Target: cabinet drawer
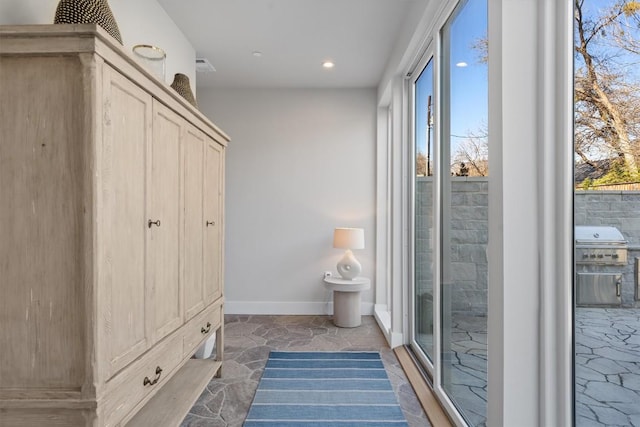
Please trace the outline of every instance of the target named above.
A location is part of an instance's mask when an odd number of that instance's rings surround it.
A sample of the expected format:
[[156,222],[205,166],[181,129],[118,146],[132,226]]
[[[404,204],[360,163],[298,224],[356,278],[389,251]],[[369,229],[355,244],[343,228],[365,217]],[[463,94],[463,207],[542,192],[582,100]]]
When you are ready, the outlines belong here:
[[107,383],[107,393],[104,406],[105,426],[117,426],[125,416],[144,399],[149,397],[162,387],[167,378],[175,371],[183,358],[182,347],[182,334],[176,333],[163,342],[159,344],[137,361],[133,363]]
[[190,355],[194,353],[202,342],[210,337],[218,328],[221,323],[221,309],[219,305],[208,308],[198,315],[187,324],[184,329],[184,355]]

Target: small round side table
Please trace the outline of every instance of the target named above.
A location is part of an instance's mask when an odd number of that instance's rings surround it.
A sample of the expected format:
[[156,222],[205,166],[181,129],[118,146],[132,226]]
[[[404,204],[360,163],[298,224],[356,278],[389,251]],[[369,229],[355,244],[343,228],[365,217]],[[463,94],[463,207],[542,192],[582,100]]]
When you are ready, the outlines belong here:
[[326,287],[333,291],[333,321],[336,326],[350,328],[360,326],[361,322],[361,303],[360,292],[370,288],[370,279],[363,277],[357,277],[351,280],[335,277],[325,277],[324,282]]

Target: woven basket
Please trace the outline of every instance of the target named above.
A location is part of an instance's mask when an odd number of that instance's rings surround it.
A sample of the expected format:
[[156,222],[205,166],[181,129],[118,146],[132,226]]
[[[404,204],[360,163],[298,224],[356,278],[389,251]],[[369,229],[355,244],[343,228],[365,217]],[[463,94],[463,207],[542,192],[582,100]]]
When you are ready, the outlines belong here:
[[60,0],[55,13],[54,24],[97,24],[103,28],[122,45],[123,43],[119,29],[107,0]]
[[196,100],[190,86],[189,78],[185,75],[180,73],[176,73],[173,81],[170,86],[180,95],[196,108],[198,107]]

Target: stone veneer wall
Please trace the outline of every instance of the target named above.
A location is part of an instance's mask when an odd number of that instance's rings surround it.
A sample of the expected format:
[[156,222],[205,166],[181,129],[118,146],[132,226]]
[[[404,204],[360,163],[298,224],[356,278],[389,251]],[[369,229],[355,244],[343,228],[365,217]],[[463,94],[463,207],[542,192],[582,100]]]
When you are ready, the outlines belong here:
[[[640,191],[582,191],[578,190],[575,194],[575,225],[613,226],[620,230],[627,241],[629,246],[627,267],[623,269],[622,292],[623,307],[640,307],[640,303],[635,300],[635,289],[634,266],[635,258],[640,256]],[[610,271],[617,269],[617,267],[606,267]]]
[[[487,316],[487,289],[488,267],[486,253],[486,246],[488,242],[488,179],[472,177],[452,177],[451,214],[451,261],[452,265],[451,306],[452,314],[459,314]],[[613,226],[619,229],[629,243],[628,264],[623,270],[623,305],[640,307],[640,303],[635,300],[634,262],[636,257],[640,257],[640,191],[577,191],[575,195],[575,225],[602,225]],[[416,185],[416,259],[415,268],[416,290],[422,310],[426,314],[430,314],[430,305],[433,292],[432,273],[432,253],[431,238],[433,231],[432,199],[433,195],[432,178],[417,178]],[[423,328],[428,329],[430,325],[425,315]]]
[[418,309],[416,311],[416,322],[418,326],[418,334],[433,334],[433,307],[432,303],[433,297],[433,249],[431,237],[433,233],[433,178],[418,178],[416,182],[415,195],[415,257],[414,263],[415,283]]
[[[488,239],[488,177],[452,177],[450,232],[451,246],[451,310],[453,315],[460,314],[475,316],[487,316],[487,288],[488,268],[486,250]],[[416,187],[416,254],[418,261],[415,268],[416,288],[421,304],[429,305],[432,292],[431,238],[433,217],[432,212],[432,178],[417,178]]]

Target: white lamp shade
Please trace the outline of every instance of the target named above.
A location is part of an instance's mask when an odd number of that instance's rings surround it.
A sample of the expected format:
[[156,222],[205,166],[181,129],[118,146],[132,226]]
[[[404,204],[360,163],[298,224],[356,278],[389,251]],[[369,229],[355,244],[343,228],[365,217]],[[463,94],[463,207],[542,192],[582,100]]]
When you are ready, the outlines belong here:
[[365,245],[364,238],[364,230],[361,228],[335,228],[334,233],[333,246],[334,248],[351,249],[364,249]]

